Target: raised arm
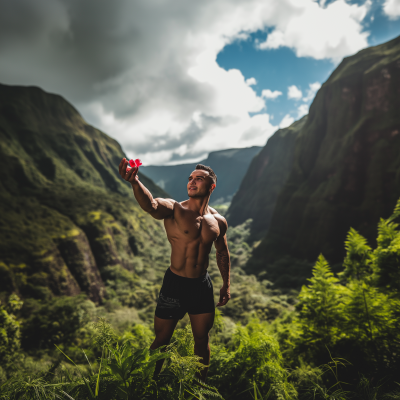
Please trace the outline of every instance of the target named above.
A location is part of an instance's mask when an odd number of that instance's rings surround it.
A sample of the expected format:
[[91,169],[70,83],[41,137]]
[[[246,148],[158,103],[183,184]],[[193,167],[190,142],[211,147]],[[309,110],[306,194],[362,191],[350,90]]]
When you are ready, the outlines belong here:
[[139,204],[142,209],[151,215],[156,219],[163,219],[172,215],[174,210],[175,200],[158,198],[154,199],[150,191],[139,181],[138,172],[138,167],[130,169],[127,173],[128,162],[124,157],[119,166],[119,173],[123,179],[131,183],[134,195]]
[[227,229],[227,223],[224,217],[217,215],[219,217],[215,216],[218,221],[220,229],[220,234],[215,242],[217,264],[221,274],[223,281],[223,285],[220,291],[220,299],[217,305],[217,307],[226,305],[225,304],[229,301],[230,297],[230,256],[228,248],[226,233]]

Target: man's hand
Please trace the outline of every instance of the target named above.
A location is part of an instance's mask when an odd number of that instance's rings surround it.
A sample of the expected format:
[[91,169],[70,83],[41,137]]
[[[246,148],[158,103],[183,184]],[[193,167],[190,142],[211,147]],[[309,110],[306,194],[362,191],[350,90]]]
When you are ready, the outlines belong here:
[[228,286],[223,286],[220,291],[220,299],[217,305],[217,307],[225,306],[231,297],[230,292],[230,287]]
[[127,173],[128,162],[125,157],[120,161],[119,168],[119,173],[123,179],[131,183],[132,184],[138,181],[140,179],[137,175],[139,167],[131,168]]

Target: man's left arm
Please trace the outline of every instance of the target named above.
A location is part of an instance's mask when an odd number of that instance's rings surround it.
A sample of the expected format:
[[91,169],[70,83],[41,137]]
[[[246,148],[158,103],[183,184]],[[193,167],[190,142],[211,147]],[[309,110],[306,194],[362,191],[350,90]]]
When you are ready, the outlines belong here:
[[217,307],[226,305],[229,300],[231,296],[230,293],[230,256],[228,248],[226,233],[227,229],[227,223],[225,218],[219,216],[218,220],[220,229],[220,234],[215,242],[217,264],[221,274],[223,281],[223,285],[220,291],[220,299],[217,305]]

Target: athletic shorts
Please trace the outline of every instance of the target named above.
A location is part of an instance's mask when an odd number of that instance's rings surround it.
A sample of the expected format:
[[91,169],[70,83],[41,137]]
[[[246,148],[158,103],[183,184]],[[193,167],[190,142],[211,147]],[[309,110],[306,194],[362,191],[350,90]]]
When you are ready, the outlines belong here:
[[168,268],[165,274],[157,302],[157,306],[154,314],[159,318],[164,319],[182,319],[186,313],[193,314],[213,313],[215,309],[213,293],[213,286],[208,272],[204,275],[198,278],[187,278],[175,274]]

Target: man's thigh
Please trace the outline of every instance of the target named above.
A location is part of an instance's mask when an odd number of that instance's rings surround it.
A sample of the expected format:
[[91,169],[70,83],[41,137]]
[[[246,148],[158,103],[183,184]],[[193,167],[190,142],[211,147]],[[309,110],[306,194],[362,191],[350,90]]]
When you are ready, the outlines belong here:
[[180,319],[163,319],[156,316],[154,316],[154,328],[156,336],[156,338],[160,343],[160,345],[168,344],[173,334],[175,328],[179,320]]
[[215,311],[211,313],[195,314],[189,314],[189,316],[191,323],[192,330],[195,341],[199,341],[206,340],[208,341],[208,335],[213,325],[215,315]]

